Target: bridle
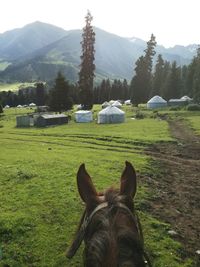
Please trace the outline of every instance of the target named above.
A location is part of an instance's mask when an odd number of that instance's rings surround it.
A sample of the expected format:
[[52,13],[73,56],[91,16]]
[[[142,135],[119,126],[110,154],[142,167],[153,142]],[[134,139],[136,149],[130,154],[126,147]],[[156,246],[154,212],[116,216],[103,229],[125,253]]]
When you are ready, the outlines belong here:
[[132,212],[125,204],[119,202],[119,203],[111,205],[107,202],[102,202],[104,203],[101,203],[93,210],[89,216],[88,215],[86,211],[84,215],[83,221],[78,232],[77,233],[75,238],[67,252],[66,256],[70,259],[74,256],[81,244],[84,239],[87,228],[91,221],[94,216],[98,211],[108,207],[111,209],[116,208],[120,208],[126,211],[131,217],[135,224],[140,238],[142,250],[142,252],[145,264],[147,264],[147,266],[152,267],[148,254],[145,252],[144,247],[144,243],[141,225],[139,219],[138,215],[135,213],[134,215]]

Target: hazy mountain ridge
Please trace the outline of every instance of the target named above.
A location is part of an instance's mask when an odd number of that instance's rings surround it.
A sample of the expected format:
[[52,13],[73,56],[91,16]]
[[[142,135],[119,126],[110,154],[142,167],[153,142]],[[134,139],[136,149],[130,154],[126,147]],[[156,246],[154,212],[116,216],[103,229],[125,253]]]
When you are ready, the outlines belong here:
[[[0,73],[0,80],[12,82],[10,81],[45,80],[53,80],[60,69],[70,81],[77,81],[80,62],[81,48],[81,44],[80,46],[82,30],[75,30],[67,31],[55,26],[40,22],[34,22],[20,29],[13,30],[0,35],[0,58],[13,63]],[[130,38],[124,38],[107,32],[97,28],[94,28],[96,34],[95,47],[95,55],[96,75],[97,79],[107,78],[108,77],[112,79],[117,78],[123,78],[130,79],[133,75],[135,61],[142,55],[146,46],[146,42],[136,37]],[[176,46],[166,49],[165,47],[157,45],[156,50],[157,54],[161,53],[165,60],[173,61],[176,60],[178,64],[188,64],[196,53],[195,45],[191,45],[186,47],[182,46]]]
[[30,53],[47,45],[61,38],[68,33],[63,29],[46,23],[44,23],[38,21],[27,25],[22,28],[16,29],[0,34],[0,58],[7,60],[13,60]]

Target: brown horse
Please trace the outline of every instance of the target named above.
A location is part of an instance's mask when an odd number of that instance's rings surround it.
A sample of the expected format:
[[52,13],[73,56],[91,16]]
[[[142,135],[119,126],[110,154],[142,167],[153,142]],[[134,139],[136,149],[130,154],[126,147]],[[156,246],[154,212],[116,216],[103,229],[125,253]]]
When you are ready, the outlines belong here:
[[84,267],[144,267],[148,265],[151,266],[150,262],[143,248],[143,237],[140,223],[134,209],[133,199],[136,192],[136,174],[132,164],[126,161],[126,165],[121,177],[121,181],[120,190],[109,189],[104,193],[97,193],[90,177],[85,168],[83,163],[78,170],[77,177],[78,191],[83,201],[85,202],[86,208],[81,220],[74,240],[70,248],[67,253],[67,258],[73,258],[83,239],[85,243],[84,256]]

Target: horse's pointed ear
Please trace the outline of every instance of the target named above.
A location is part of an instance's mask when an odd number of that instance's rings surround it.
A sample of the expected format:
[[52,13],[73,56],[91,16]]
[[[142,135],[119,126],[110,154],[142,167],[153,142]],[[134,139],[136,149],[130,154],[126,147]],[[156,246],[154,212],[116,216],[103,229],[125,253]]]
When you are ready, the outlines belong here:
[[81,164],[78,171],[77,176],[77,180],[78,190],[81,197],[84,202],[86,203],[87,207],[93,205],[97,197],[97,193],[93,184],[91,178],[87,172],[85,168],[85,164]]
[[127,161],[125,162],[126,166],[123,172],[121,177],[121,181],[120,194],[125,195],[131,196],[133,198],[135,195],[137,187],[136,178],[136,174],[135,170],[132,165],[132,164]]

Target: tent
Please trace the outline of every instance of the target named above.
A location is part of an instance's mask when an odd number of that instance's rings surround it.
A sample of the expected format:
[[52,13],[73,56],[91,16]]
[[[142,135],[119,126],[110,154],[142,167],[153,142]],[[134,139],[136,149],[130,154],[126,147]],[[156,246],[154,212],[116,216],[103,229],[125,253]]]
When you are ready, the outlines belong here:
[[123,103],[125,103],[125,105],[131,105],[131,100],[127,100]]
[[116,107],[118,108],[121,108],[122,104],[118,101],[113,101],[115,102],[111,105]]
[[191,102],[193,99],[187,96],[183,96],[182,98],[181,96],[181,100],[188,101],[186,102]]
[[82,110],[83,108],[84,107],[80,104],[78,105],[77,106],[77,110]]
[[35,103],[31,103],[30,102],[29,107],[36,107],[36,104]]
[[108,107],[102,110],[98,113],[98,122],[99,124],[112,123],[121,123],[125,121],[125,112],[114,106],[108,106]]
[[170,99],[168,102],[169,106],[182,106],[186,105],[188,101],[187,101],[183,99]]
[[87,110],[80,110],[76,112],[75,113],[75,121],[77,122],[81,122],[86,123],[84,122],[89,122],[93,121],[93,119],[92,112]]
[[111,105],[116,101],[114,100],[110,100],[109,103]]
[[102,104],[102,108],[105,108],[109,106],[111,104],[106,101]]
[[167,101],[165,100],[161,97],[157,95],[153,97],[147,102],[147,108],[159,108],[166,107],[167,105]]

